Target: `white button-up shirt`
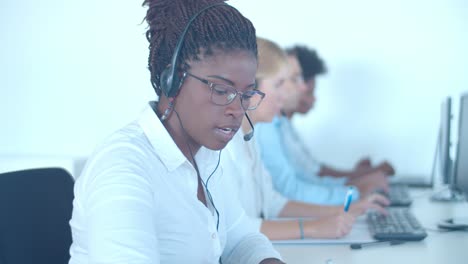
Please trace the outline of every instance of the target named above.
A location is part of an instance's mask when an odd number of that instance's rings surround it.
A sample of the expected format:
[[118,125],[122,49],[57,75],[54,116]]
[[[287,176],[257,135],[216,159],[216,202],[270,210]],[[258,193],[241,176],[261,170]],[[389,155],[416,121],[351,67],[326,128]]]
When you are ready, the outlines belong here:
[[275,190],[272,181],[272,177],[264,166],[257,148],[255,140],[246,141],[243,139],[244,133],[240,130],[229,143],[223,152],[221,159],[221,165],[227,170],[229,170],[229,176],[232,177],[233,184],[238,190],[240,199],[245,211],[254,223],[258,230],[260,230],[263,219],[267,219],[278,218],[279,214],[289,200]]
[[[227,177],[223,177],[223,167],[217,168],[208,183],[208,189],[213,199],[213,203],[219,213],[219,226],[217,231],[217,215],[207,196],[208,207],[198,200],[197,193],[198,181],[196,171],[178,148],[151,108],[147,106],[139,119],[114,134],[101,145],[90,158],[82,174],[76,181],[74,207],[70,224],[72,229],[73,243],[70,249],[71,257],[70,264],[167,263],[218,263],[220,256],[223,263],[257,263],[266,258],[280,258],[267,239],[248,220],[238,200],[237,193],[229,191]],[[202,147],[195,155],[202,180],[206,183],[208,177],[215,169],[218,162],[218,153]]]

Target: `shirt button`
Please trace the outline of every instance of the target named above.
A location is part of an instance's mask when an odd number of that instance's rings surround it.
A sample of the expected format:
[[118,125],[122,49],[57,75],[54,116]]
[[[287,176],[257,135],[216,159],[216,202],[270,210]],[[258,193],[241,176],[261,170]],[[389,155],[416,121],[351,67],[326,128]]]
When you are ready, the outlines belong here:
[[212,233],[212,237],[211,235],[212,239],[216,239],[216,233]]

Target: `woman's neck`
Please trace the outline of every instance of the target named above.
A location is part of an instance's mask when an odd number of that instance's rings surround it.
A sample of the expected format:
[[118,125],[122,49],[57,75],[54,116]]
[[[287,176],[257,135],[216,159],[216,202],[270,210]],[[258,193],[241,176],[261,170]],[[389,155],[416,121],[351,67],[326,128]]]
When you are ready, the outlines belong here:
[[284,108],[281,112],[281,116],[282,115],[288,118],[289,119],[291,119],[294,112],[292,111],[284,110]]

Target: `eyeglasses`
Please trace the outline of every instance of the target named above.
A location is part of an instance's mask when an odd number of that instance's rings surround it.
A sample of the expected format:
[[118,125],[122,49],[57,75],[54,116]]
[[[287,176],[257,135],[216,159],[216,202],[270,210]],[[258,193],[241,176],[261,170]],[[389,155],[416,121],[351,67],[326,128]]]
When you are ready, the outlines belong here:
[[240,92],[233,87],[228,85],[222,84],[217,84],[210,81],[194,75],[186,71],[184,74],[194,78],[207,85],[208,85],[211,91],[211,100],[214,104],[223,106],[232,103],[239,93],[242,108],[246,111],[249,110],[255,110],[259,105],[265,96],[265,93],[255,89],[249,90],[244,92]]

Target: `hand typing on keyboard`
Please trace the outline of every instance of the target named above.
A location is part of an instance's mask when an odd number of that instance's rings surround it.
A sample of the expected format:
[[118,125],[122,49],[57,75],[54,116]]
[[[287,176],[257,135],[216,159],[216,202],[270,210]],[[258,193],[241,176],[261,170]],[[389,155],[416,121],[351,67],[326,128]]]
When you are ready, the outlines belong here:
[[390,202],[386,197],[380,194],[374,193],[372,194],[367,196],[354,203],[350,206],[349,213],[354,214],[352,215],[358,216],[363,214],[371,210],[379,212],[384,215],[388,214],[387,213],[386,209],[384,207],[388,206]]
[[375,192],[375,190],[380,189],[381,189],[387,192],[389,191],[389,186],[387,178],[384,173],[380,171],[377,171],[360,177],[359,178],[355,178],[348,180],[347,185],[352,185],[357,187],[362,195],[365,196],[369,195]]
[[412,201],[412,198],[410,197],[408,187],[407,187],[403,185],[391,185],[390,190],[386,192],[382,189],[376,190],[376,193],[382,194],[390,200],[390,206],[407,206],[411,205]]
[[356,165],[354,169],[351,173],[349,173],[348,177],[353,178],[358,178],[362,176],[376,172],[380,172],[384,173],[385,176],[391,176],[395,174],[395,170],[392,165],[388,162],[384,161],[375,166],[372,166],[371,161],[367,158],[363,159],[361,159]]
[[395,170],[391,164],[385,161],[381,163],[376,167],[383,172],[388,176],[391,176],[395,174]]

